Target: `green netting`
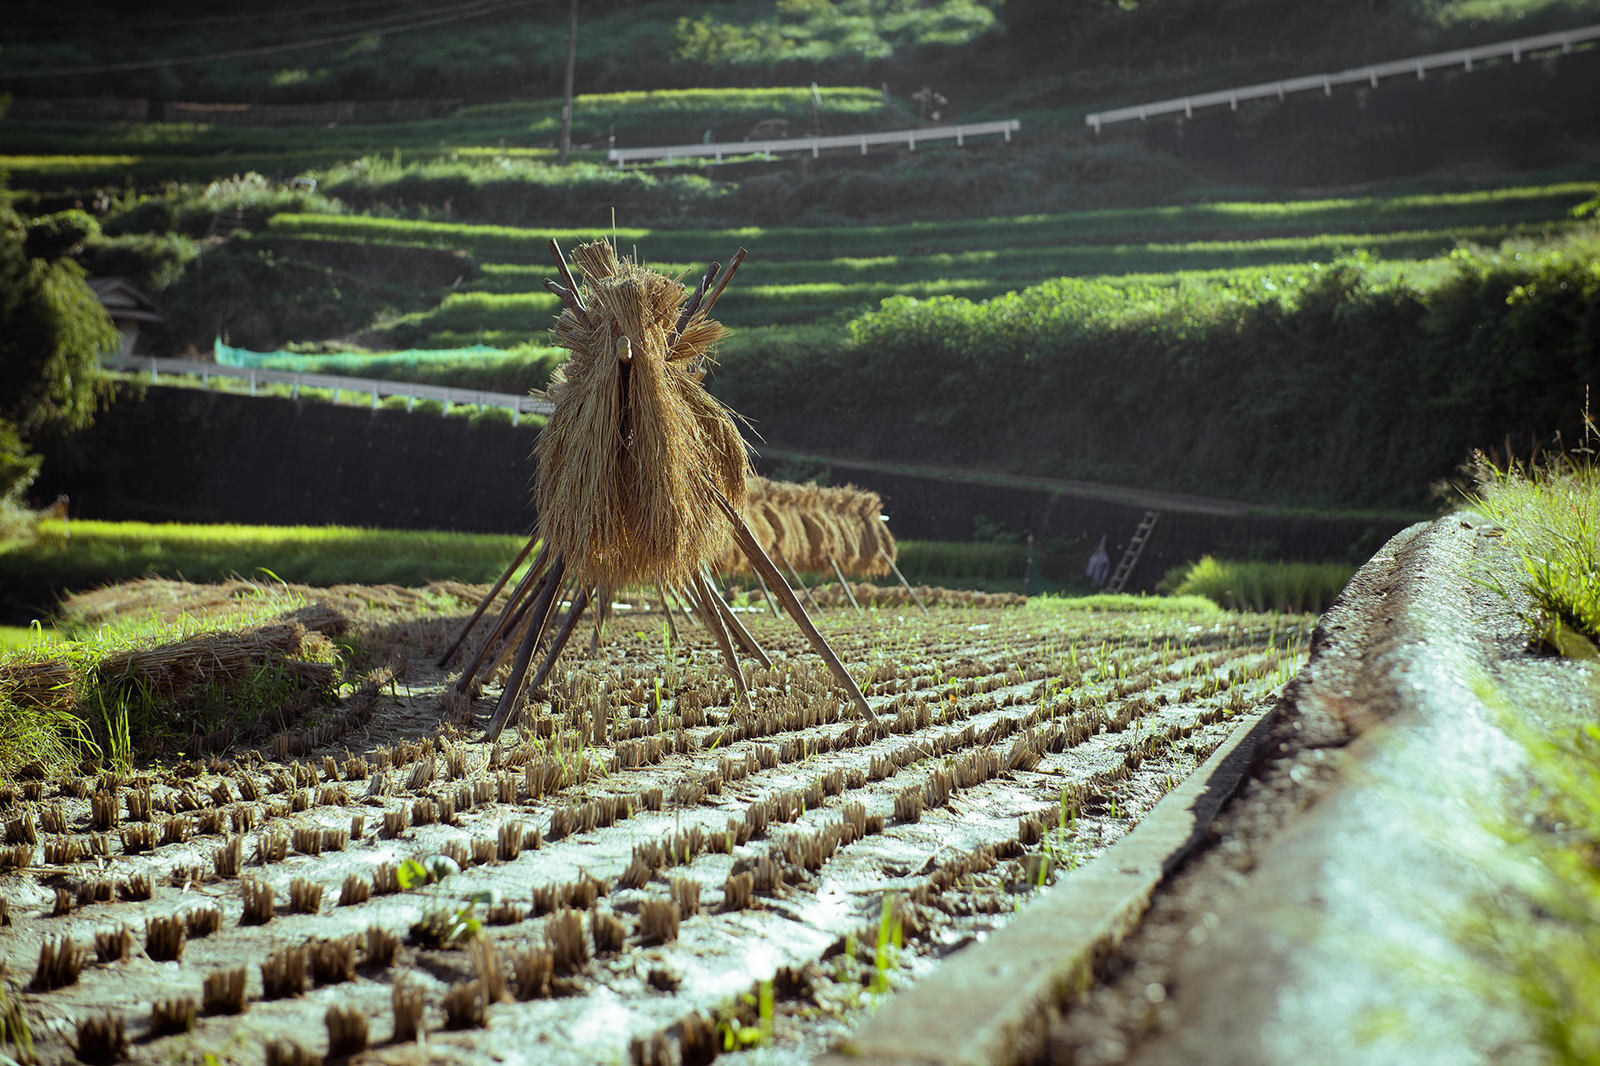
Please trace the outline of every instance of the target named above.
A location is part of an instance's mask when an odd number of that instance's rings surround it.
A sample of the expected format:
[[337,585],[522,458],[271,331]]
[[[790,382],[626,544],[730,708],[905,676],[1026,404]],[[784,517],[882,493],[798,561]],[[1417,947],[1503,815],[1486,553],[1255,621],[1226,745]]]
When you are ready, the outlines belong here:
[[510,354],[506,350],[485,345],[448,349],[417,349],[380,353],[343,352],[339,353],[300,353],[285,351],[259,352],[227,345],[218,338],[213,343],[216,364],[244,368],[369,377],[385,377],[397,370],[412,370],[426,364],[475,363],[505,358]]

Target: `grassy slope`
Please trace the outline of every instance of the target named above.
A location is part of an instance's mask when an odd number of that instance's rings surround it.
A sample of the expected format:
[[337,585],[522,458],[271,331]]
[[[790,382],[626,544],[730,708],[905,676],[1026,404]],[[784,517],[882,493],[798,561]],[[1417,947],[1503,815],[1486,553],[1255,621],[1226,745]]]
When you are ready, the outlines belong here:
[[[1422,196],[1368,197],[1286,203],[1236,202],[869,227],[678,230],[617,229],[617,241],[668,273],[688,273],[742,245],[752,250],[735,292],[718,310],[735,327],[794,324],[865,309],[892,295],[989,297],[1056,276],[1121,276],[1130,284],[1206,283],[1243,271],[1252,283],[1361,249],[1380,259],[1411,263],[1447,253],[1463,240],[1492,245],[1512,236],[1558,232],[1571,226],[1570,209],[1593,193],[1587,184],[1568,183]],[[557,302],[538,287],[546,272],[541,243],[552,236],[567,246],[602,234],[596,230],[548,230],[351,216],[284,213],[271,218],[271,231],[292,236],[391,243],[399,246],[468,249],[482,262],[481,274],[432,308],[404,319],[408,343],[440,345],[475,339],[502,346],[541,339]],[[672,255],[665,263],[652,258],[653,248]],[[776,335],[762,330],[760,343],[771,343]]]

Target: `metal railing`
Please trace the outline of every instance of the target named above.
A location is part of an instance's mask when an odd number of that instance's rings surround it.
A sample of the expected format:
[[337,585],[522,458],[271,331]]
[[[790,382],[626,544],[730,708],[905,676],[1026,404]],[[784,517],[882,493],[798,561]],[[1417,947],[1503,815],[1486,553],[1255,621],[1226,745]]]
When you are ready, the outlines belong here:
[[261,384],[282,384],[291,386],[291,396],[298,398],[301,388],[331,389],[336,403],[341,392],[370,396],[372,409],[377,409],[382,398],[400,396],[407,397],[406,411],[411,411],[417,400],[440,401],[447,413],[452,406],[465,405],[506,408],[511,411],[513,425],[519,424],[523,413],[549,415],[554,408],[549,401],[529,395],[521,395],[410,382],[227,366],[198,360],[139,356],[116,356],[102,358],[104,368],[148,374],[153,383],[160,374],[199,377],[204,387],[212,376],[248,381],[249,395],[255,396]]
[[1241,101],[1271,98],[1283,99],[1290,93],[1318,90],[1329,96],[1335,86],[1365,83],[1376,89],[1381,78],[1411,74],[1421,81],[1429,70],[1458,67],[1470,72],[1476,63],[1508,57],[1519,63],[1524,56],[1551,51],[1569,54],[1577,44],[1600,39],[1600,24],[1462,49],[1412,57],[1331,73],[1316,74],[1226,89],[1089,114],[1084,121],[1098,134],[1105,125],[1180,113],[1190,118],[1196,109],[1226,104],[1236,111]]
[[961,147],[969,137],[999,134],[1007,141],[1020,129],[1020,120],[1011,119],[986,122],[881,132],[754,140],[630,148],[611,148],[606,157],[620,167],[631,161],[710,157],[720,164],[726,156],[770,155],[777,153],[808,152],[815,158],[824,150],[858,148],[862,155],[868,154],[869,146],[895,145],[914,150],[918,144],[952,139]]

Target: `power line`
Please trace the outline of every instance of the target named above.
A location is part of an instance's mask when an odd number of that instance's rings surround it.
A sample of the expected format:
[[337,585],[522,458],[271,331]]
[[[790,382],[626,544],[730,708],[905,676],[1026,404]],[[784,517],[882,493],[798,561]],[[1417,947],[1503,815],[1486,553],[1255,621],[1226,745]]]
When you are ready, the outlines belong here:
[[359,40],[372,36],[402,33],[495,13],[520,5],[521,0],[480,0],[453,13],[429,18],[403,25],[385,26],[376,24],[361,29],[302,41],[227,50],[206,54],[66,67],[47,68],[29,71],[9,72],[3,76],[4,80],[13,80],[123,72],[154,69],[170,66],[204,63],[327,46]]
[[[389,0],[356,0],[346,4],[315,4],[305,7],[276,7],[269,10],[182,18],[158,18],[145,21],[109,21],[88,25],[80,23],[40,23],[0,27],[0,43],[10,43],[24,38],[46,37],[57,43],[64,37],[71,39],[101,35],[123,35],[148,31],[225,26],[288,20],[297,21],[312,17],[339,15],[376,8],[392,13],[385,17],[394,17],[395,4]],[[413,5],[416,10],[404,16],[411,17],[426,9],[437,9],[438,5],[423,0]]]

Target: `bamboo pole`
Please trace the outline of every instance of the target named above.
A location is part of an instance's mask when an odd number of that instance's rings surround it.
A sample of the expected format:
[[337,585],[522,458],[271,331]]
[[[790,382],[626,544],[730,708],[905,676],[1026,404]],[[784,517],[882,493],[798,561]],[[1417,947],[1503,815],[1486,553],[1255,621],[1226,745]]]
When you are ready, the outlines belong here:
[[491,732],[497,737],[521,693],[521,688],[534,648],[543,632],[554,598],[565,572],[565,558],[557,558],[551,568],[550,574],[527,622],[511,673],[507,678],[491,722]]
[[768,656],[718,592],[710,578],[702,575],[703,581],[710,590],[711,599],[719,614],[732,635],[737,639],[744,651],[757,659],[763,667],[770,670],[773,664]]
[[[439,659],[436,664],[439,668],[443,669],[462,644],[469,633],[504,586],[516,569],[529,554],[538,538],[536,533],[523,547],[512,562],[479,603],[475,611],[465,623],[446,652]],[[531,569],[537,570],[544,561],[546,550],[542,549],[539,556]]]
[[676,647],[681,644],[681,638],[673,614],[672,607],[667,598],[667,594],[664,586],[658,582],[656,587],[661,601],[662,611],[666,619],[672,644]]
[[829,561],[849,601],[855,609],[858,615],[862,613],[862,609],[856,599],[836,560],[829,555]]
[[733,677],[739,696],[746,707],[753,709],[747,689],[728,633],[724,628],[716,611],[709,601],[709,592],[705,588],[701,576],[696,574],[691,576],[687,591],[703,623],[711,630],[726,664]]
[[928,609],[896,565],[883,548],[879,547],[878,552],[904,586],[915,604],[926,614],[930,613]]
[[838,681],[844,686],[851,700],[867,719],[875,721],[877,717],[856,683],[846,670],[834,651],[809,618],[791,589],[784,583],[776,568],[739,514],[719,492],[714,492],[714,498],[732,524],[735,539],[755,569],[773,583],[778,591],[779,599]]
[[[528,692],[536,692],[545,683],[555,663],[568,642],[590,600],[590,591],[586,588],[580,588],[577,592],[566,617],[551,644],[535,676],[527,687]],[[485,741],[492,742],[498,738],[509,717],[511,707],[515,705],[514,701],[502,710],[499,706],[485,734]]]

